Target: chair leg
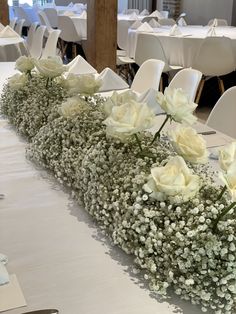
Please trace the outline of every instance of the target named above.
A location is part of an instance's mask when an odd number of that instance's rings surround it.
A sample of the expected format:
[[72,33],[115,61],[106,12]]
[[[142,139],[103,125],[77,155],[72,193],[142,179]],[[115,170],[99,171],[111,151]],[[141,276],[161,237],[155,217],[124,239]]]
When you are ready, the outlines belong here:
[[160,92],[164,93],[162,92],[164,92],[163,87],[163,78],[161,75],[159,87]]
[[75,43],[73,43],[72,46],[72,58],[74,59],[77,55],[77,48]]
[[219,87],[221,94],[222,95],[225,91],[224,83],[222,79],[219,77],[218,76],[218,81]]
[[205,82],[205,77],[203,77],[200,82],[196,97],[195,102],[198,104],[200,100],[202,92]]

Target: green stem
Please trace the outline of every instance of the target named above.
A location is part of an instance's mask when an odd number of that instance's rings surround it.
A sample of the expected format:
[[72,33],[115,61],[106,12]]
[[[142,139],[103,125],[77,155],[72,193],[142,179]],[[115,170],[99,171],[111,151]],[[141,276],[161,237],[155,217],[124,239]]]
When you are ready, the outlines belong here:
[[236,202],[233,202],[230,206],[226,207],[222,212],[217,218],[214,222],[213,225],[213,233],[216,233],[218,222],[234,207],[235,207],[236,203]]
[[27,73],[30,79],[32,79],[32,76],[31,71],[28,71]]
[[151,143],[151,146],[155,141],[156,139],[160,137],[160,134],[165,125],[169,119],[170,117],[171,116],[167,115],[159,130],[155,133],[154,137]]
[[227,188],[226,184],[222,189],[222,190],[217,199],[218,200],[220,200],[227,189]]
[[137,134],[134,134],[134,136],[138,145],[141,152],[143,151],[142,147],[141,142]]

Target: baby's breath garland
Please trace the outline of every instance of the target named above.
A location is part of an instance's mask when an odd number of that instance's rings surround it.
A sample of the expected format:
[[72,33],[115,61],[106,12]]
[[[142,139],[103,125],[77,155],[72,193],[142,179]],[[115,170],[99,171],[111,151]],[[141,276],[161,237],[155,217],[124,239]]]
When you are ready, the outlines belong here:
[[[213,183],[213,176],[206,165],[200,163],[207,161],[207,154],[204,142],[192,131],[187,128],[171,131],[171,142],[160,138],[160,132],[156,132],[155,141],[150,133],[144,133],[145,129],[151,126],[153,117],[148,108],[140,106],[130,93],[121,96],[115,95],[103,105],[103,100],[99,97],[78,95],[66,100],[67,92],[60,82],[50,81],[35,74],[22,62],[28,81],[25,85],[25,77],[17,83],[17,89],[6,87],[1,101],[2,111],[23,135],[27,135],[32,141],[27,152],[27,156],[54,173],[58,180],[72,189],[74,196],[96,220],[114,242],[126,252],[135,256],[135,262],[145,273],[144,278],[149,281],[150,288],[163,296],[167,296],[168,289],[172,287],[178,296],[201,306],[203,313],[210,309],[217,314],[235,314],[236,294],[236,238],[235,234],[236,218],[232,203],[225,191],[229,190],[233,197],[235,195],[232,177],[236,168],[236,143],[221,153],[221,163],[225,187],[222,193],[217,185]],[[168,114],[168,119],[191,121],[194,105],[187,102],[181,90],[168,92],[160,97],[159,101]],[[189,143],[189,133],[193,142]]]

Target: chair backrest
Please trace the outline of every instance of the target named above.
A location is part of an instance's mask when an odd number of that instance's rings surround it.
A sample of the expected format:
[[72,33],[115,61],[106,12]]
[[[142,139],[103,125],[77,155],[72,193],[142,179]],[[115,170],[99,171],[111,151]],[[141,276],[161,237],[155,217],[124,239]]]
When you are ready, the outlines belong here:
[[227,20],[223,19],[220,19],[217,18],[209,20],[208,24],[206,25],[211,26],[212,26],[215,21],[216,21],[217,25],[215,26],[228,26],[228,24]]
[[150,59],[150,60],[145,61],[140,67],[135,76],[130,89],[136,92],[141,93],[145,92],[151,88],[158,90],[161,76],[164,68],[165,64],[163,61],[154,59]]
[[58,16],[58,27],[61,31],[60,38],[65,41],[68,42],[77,42],[82,40],[82,34],[78,34],[74,24],[72,20],[69,16]]
[[146,60],[153,59],[162,60],[165,64],[165,68],[164,66],[163,72],[168,72],[170,69],[167,59],[160,41],[158,37],[153,34],[149,34],[145,33],[146,34],[139,33],[137,38],[137,42],[135,54],[135,61],[140,67]]
[[232,47],[231,39],[226,37],[206,37],[203,41],[198,50],[193,61],[193,68],[201,71],[204,75],[213,76],[218,76],[225,75],[232,72],[235,68],[235,59]]
[[187,69],[183,69],[181,70],[174,76],[169,85],[169,87],[174,88],[182,88],[189,96],[191,101],[194,101],[199,84],[202,77],[202,73],[200,71],[193,69],[189,68]]
[[36,30],[33,39],[32,45],[30,50],[29,50],[31,57],[38,59],[41,57],[42,53],[43,46],[43,42],[44,34],[46,30],[46,26],[44,25],[40,25]]
[[15,27],[15,31],[21,36],[22,35],[22,31],[25,20],[23,19],[19,19],[18,18],[17,23]]
[[164,25],[169,26],[167,25],[172,26],[176,24],[176,21],[174,19],[170,18],[162,18],[164,19],[160,19],[157,21],[161,24],[159,25],[166,26]]
[[32,23],[29,29],[27,36],[26,42],[28,46],[28,50],[30,50],[32,46],[33,40],[33,38],[35,34],[35,32],[39,24],[38,22],[33,22],[35,23]]
[[117,36],[117,43],[119,48],[123,50],[127,51],[128,47],[127,48],[128,38],[128,30],[130,26],[134,23],[134,21],[128,20],[120,20],[118,21]]
[[236,113],[236,101],[235,103],[236,95],[236,86],[235,86],[225,91],[225,92],[220,98],[215,105],[210,114],[206,123],[209,126],[230,136],[234,138],[236,138],[236,125],[235,121]]
[[24,19],[24,24],[23,26],[29,27],[31,25],[31,21],[30,18],[27,13],[24,9],[23,7],[13,7],[14,14],[19,20]]
[[57,10],[54,8],[44,8],[44,11],[49,21],[52,28],[57,28],[58,26],[58,17]]
[[14,17],[14,18],[10,20],[9,26],[13,29],[15,28],[17,20],[17,17]]
[[42,58],[44,59],[49,57],[53,57],[57,55],[57,44],[59,36],[61,32],[61,30],[54,30],[50,32],[48,37],[47,40],[46,44],[41,57]]
[[45,13],[46,12],[40,11],[38,11],[38,14],[40,22],[41,25],[46,26],[45,36],[48,37],[50,32],[53,30],[53,29]]

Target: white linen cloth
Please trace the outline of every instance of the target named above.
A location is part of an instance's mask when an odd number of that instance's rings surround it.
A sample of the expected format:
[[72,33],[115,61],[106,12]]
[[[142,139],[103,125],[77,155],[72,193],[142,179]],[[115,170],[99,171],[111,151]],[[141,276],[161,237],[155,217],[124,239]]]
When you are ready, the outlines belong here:
[[24,39],[20,37],[16,38],[10,37],[12,38],[0,38],[0,62],[15,61],[21,56],[24,55],[28,55],[28,52],[24,42]]
[[178,21],[178,25],[181,26],[187,26],[187,24],[184,18],[182,16]]
[[73,1],[72,3],[71,1],[68,5],[68,7],[73,7],[74,5]]
[[152,19],[147,23],[153,28],[157,28],[161,26],[158,22],[158,20],[157,22],[154,18]]
[[0,30],[0,38],[20,38],[20,35],[13,30],[8,24],[1,32]]
[[68,73],[71,73],[79,75],[80,74],[95,74],[97,73],[96,69],[91,66],[83,57],[79,56],[78,56],[69,64],[69,68]]
[[170,36],[177,36],[182,35],[182,33],[178,26],[178,25],[175,24],[171,29],[169,33]]
[[143,9],[145,10],[141,11],[139,15],[141,16],[145,16],[149,15],[149,11],[147,9]]
[[109,91],[113,90],[117,90],[128,89],[129,87],[129,85],[118,75],[112,70],[111,69],[107,67],[98,75],[98,78],[102,80],[102,85],[99,90],[101,92]]
[[139,27],[137,29],[138,32],[154,32],[153,28],[146,22],[144,23]]
[[211,26],[208,31],[207,34],[207,36],[212,37],[217,36],[216,31],[216,27],[215,26]]
[[74,16],[70,16],[71,20],[72,20],[78,34],[80,38],[82,38],[84,41],[87,37],[87,19],[85,18],[81,18],[81,17],[77,15],[72,15]]
[[149,16],[152,17],[157,17],[159,19],[163,19],[163,15],[157,10],[153,11]]
[[83,11],[79,17],[82,19],[87,19],[87,12],[85,11]]
[[150,89],[139,95],[138,100],[140,102],[146,103],[153,111],[155,114],[159,114],[164,112],[160,106],[157,101],[157,95],[158,91],[152,88],[150,88]]
[[133,13],[129,15],[129,20],[138,20],[139,19],[138,15],[134,12]]
[[5,27],[1,22],[0,25],[0,31],[2,31]]
[[65,11],[63,14],[63,15],[68,16],[75,16],[76,14],[72,11]]
[[8,260],[7,256],[3,254],[0,253],[0,286],[5,284],[9,283],[9,275],[5,266],[7,264]]
[[138,29],[143,23],[139,20],[135,21],[130,27],[130,29]]

